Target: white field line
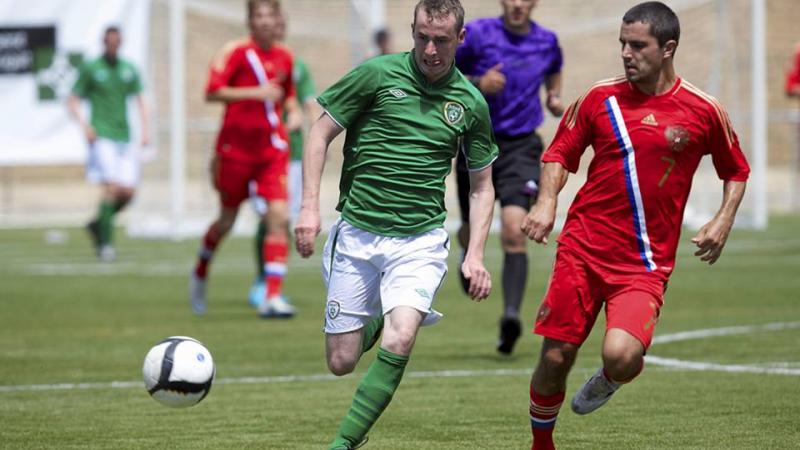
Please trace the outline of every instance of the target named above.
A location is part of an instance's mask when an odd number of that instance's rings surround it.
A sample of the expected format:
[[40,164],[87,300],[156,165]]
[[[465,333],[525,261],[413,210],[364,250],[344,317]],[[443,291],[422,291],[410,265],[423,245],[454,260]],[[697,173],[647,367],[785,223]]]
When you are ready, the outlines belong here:
[[788,329],[796,329],[800,328],[800,322],[780,322],[759,325],[737,326],[708,329],[704,329],[682,332],[673,333],[661,336],[657,336],[653,338],[652,345],[696,339],[702,339],[710,337],[723,336],[739,334],[749,334],[760,331],[776,331]]
[[[682,360],[671,358],[664,358],[652,355],[644,357],[648,363],[670,368],[687,370],[708,371],[717,371],[733,373],[749,373],[783,375],[800,376],[800,369],[788,367],[793,363],[779,362],[766,366],[762,363],[753,365],[731,364],[722,364]],[[800,322],[780,322],[760,325],[738,326],[709,329],[703,329],[691,331],[674,333],[655,337],[653,341],[653,345],[696,339],[703,339],[711,337],[725,336],[741,334],[750,334],[762,331],[775,331],[800,328]]]
[[781,375],[800,376],[800,369],[796,369],[780,367],[767,367],[748,365],[742,365],[736,364],[732,365],[690,361],[668,358],[647,355],[646,358],[647,363],[676,369],[702,371],[716,371],[732,373],[745,373],[762,374]]
[[[112,382],[84,383],[68,383],[0,386],[0,393],[7,392],[21,392],[67,390],[80,390],[122,388],[135,388],[144,387],[143,381],[114,381]],[[341,378],[331,374],[313,374],[311,375],[299,375],[227,378],[215,380],[214,385],[263,384],[333,381]],[[406,378],[450,378],[496,376],[509,376],[530,375],[531,369],[524,369],[467,370],[421,371],[407,373]]]
[[[669,368],[689,370],[730,372],[735,373],[751,373],[800,376],[800,368],[791,368],[796,362],[759,363],[752,365],[729,365],[681,360],[648,355],[646,359],[648,363]],[[716,328],[674,333],[653,338],[653,345],[686,340],[740,334],[747,334],[759,331],[771,331],[800,328],[800,321],[759,325]],[[80,390],[143,387],[143,381],[113,381],[111,382],[39,384],[27,385],[0,385],[0,393],[66,390]],[[328,374],[312,374],[310,375],[299,375],[223,378],[215,381],[215,384],[231,385],[246,384],[262,384],[333,381],[341,378]],[[406,378],[449,378],[530,375],[531,369],[519,369],[471,370],[418,371],[406,373]]]

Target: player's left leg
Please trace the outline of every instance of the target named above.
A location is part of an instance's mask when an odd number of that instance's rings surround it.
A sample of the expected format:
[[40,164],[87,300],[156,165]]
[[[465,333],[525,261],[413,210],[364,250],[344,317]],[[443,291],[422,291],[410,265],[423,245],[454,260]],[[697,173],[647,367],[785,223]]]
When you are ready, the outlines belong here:
[[352,449],[365,439],[367,433],[388,405],[401,381],[420,326],[435,323],[442,316],[431,308],[434,297],[442,282],[447,270],[446,264],[449,247],[448,235],[442,228],[415,236],[404,238],[376,237],[378,252],[373,260],[380,275],[380,295],[385,321],[381,343],[377,356],[357,389],[351,408],[344,419],[330,449]]
[[330,446],[330,450],[346,450],[353,449],[366,438],[366,434],[392,400],[394,394],[401,381],[415,341],[418,330],[426,314],[409,306],[399,306],[386,314],[383,335],[376,359],[371,365],[357,389],[350,409],[342,422],[335,438]]
[[527,239],[520,229],[525,216],[533,203],[537,192],[535,188],[539,178],[539,157],[542,147],[541,139],[535,132],[516,136],[497,136],[497,143],[500,149],[500,154],[493,167],[493,176],[496,194],[500,202],[502,223],[501,240],[504,253],[504,260],[502,272],[503,300],[504,309],[500,322],[499,341],[496,349],[502,354],[510,354],[520,334],[521,328],[519,317],[521,305],[528,277]]
[[267,232],[267,227],[264,220],[259,220],[254,238],[254,256],[256,264],[256,276],[248,295],[248,301],[251,306],[258,308],[263,302],[266,296],[266,285],[264,281],[265,276],[264,269],[264,243]]
[[263,217],[267,232],[264,239],[262,253],[264,257],[264,280],[266,287],[265,300],[258,308],[259,315],[266,318],[271,317],[285,318],[295,316],[295,309],[282,294],[283,281],[287,271],[287,262],[289,250],[289,210],[287,184],[288,156],[286,152],[276,150],[272,153],[269,161],[258,166],[253,179],[256,186],[256,193],[267,202],[266,213]]
[[264,279],[266,290],[264,302],[258,307],[260,317],[277,317],[286,318],[294,316],[295,309],[282,295],[282,285],[287,270],[288,248],[288,203],[284,200],[271,200],[269,204],[267,213],[263,219],[266,224],[267,233],[264,239],[262,253],[264,257]]
[[651,342],[662,301],[660,294],[642,290],[630,290],[608,299],[606,303],[607,326],[602,352],[603,365],[576,393],[571,404],[573,411],[579,414],[587,414],[603,406],[622,385],[630,382],[641,373],[644,365],[644,355]]
[[517,205],[510,204],[501,209],[501,219],[502,223],[501,236],[502,247],[505,254],[502,271],[503,301],[504,309],[500,324],[500,335],[497,350],[504,354],[511,354],[515,344],[521,333],[520,310],[528,276],[527,238],[521,229],[522,222],[527,213],[526,209]]
[[113,246],[113,230],[116,198],[120,189],[121,173],[121,166],[124,161],[124,144],[103,138],[99,138],[92,144],[89,173],[92,178],[101,183],[101,196],[97,216],[86,226],[91,236],[99,258],[104,261],[112,261],[116,258]]
[[267,226],[263,218],[268,210],[267,201],[258,194],[258,184],[254,181],[250,181],[249,186],[249,202],[256,215],[263,219],[258,221],[256,232],[254,239],[254,257],[256,265],[256,276],[248,294],[248,303],[257,309],[264,301],[266,294],[266,285],[264,281],[264,254],[263,250],[265,237],[267,232]]
[[566,380],[577,355],[579,345],[545,337],[543,342],[539,360],[531,378],[529,394],[530,398],[529,410],[531,427],[533,437],[532,450],[551,450],[555,448],[553,434],[559,412],[565,396]]

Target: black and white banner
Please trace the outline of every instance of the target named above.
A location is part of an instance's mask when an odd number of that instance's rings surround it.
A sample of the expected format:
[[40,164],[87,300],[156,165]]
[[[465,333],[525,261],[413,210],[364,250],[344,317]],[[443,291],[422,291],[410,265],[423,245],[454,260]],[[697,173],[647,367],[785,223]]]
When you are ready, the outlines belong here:
[[[135,63],[147,87],[150,0],[5,0],[0,3],[0,99],[0,161],[0,166],[17,165],[79,164],[86,160],[87,145],[79,127],[70,117],[66,105],[66,98],[77,78],[78,68],[83,62],[96,58],[102,53],[102,39],[104,30],[111,25],[119,26],[122,31],[123,40],[121,56]],[[138,114],[128,114],[135,129]]]

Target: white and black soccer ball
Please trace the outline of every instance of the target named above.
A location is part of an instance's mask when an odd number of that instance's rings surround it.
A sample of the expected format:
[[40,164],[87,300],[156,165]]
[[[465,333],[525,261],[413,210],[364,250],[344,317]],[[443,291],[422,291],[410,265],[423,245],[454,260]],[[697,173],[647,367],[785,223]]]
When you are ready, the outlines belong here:
[[180,336],[174,336],[166,339],[152,347],[145,357],[143,368],[143,374],[145,386],[149,394],[156,400],[163,404],[173,407],[187,407],[197,404],[209,393],[215,374],[215,366],[211,355],[207,348],[200,342],[190,337]]

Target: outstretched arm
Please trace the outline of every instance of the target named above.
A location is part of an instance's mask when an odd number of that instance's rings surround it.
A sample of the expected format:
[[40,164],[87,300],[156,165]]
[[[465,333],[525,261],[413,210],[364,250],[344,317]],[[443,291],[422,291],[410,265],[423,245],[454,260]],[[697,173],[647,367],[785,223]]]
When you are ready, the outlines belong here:
[[471,232],[466,254],[461,269],[464,276],[470,283],[468,292],[471,298],[480,301],[488,297],[491,291],[491,279],[490,274],[484,266],[484,250],[492,219],[495,195],[492,180],[492,167],[490,165],[483,169],[470,172],[470,187],[469,202],[470,206],[469,223]]
[[88,142],[91,143],[96,139],[96,134],[92,126],[84,117],[81,110],[81,100],[77,95],[71,94],[67,100],[68,109],[71,115],[78,123],[83,131]]
[[707,261],[710,265],[715,263],[720,256],[734,222],[736,213],[745,192],[746,182],[740,181],[725,181],[722,205],[712,220],[705,224],[691,240],[699,248],[694,254],[700,257],[701,261]]
[[561,100],[561,96],[562,76],[561,71],[550,75],[545,78],[546,100],[546,106],[551,113],[556,117],[561,117],[564,112],[564,106]]
[[321,180],[329,144],[343,129],[327,114],[323,114],[314,124],[309,133],[303,153],[303,189],[301,210],[294,230],[296,249],[303,258],[308,258],[313,254],[315,237],[319,234],[321,225],[319,206],[319,196]]
[[548,241],[547,238],[553,228],[555,220],[557,205],[557,199],[558,195],[563,188],[568,178],[568,170],[558,162],[548,162],[544,164],[540,180],[539,193],[535,204],[524,219],[521,227],[523,232],[532,240],[546,245]]
[[238,87],[228,86],[224,86],[212,92],[206,93],[206,101],[211,102],[220,102],[227,103],[245,100],[251,100],[277,102],[283,99],[284,91],[282,87],[276,83],[270,82],[263,85]]
[[147,105],[144,99],[144,96],[140,94],[141,95],[137,95],[136,100],[140,115],[141,137],[141,147],[146,147],[150,144],[149,121],[149,117],[148,112]]

